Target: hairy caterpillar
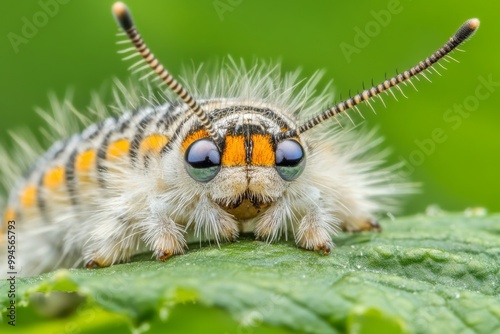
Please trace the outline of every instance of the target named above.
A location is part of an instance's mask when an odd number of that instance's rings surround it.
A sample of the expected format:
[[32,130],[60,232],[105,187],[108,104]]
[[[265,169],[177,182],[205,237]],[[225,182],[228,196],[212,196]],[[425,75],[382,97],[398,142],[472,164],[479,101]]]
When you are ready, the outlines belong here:
[[[291,233],[299,247],[329,253],[332,246],[331,236],[340,229],[351,231],[380,229],[374,215],[390,209],[394,199],[412,190],[394,175],[394,168],[381,168],[382,154],[370,153],[379,141],[340,126],[316,127],[331,117],[337,119],[364,101],[368,104],[382,93],[421,74],[472,35],[479,25],[477,18],[467,21],[445,45],[418,65],[329,108],[322,109],[327,96],[310,97],[318,77],[313,77],[301,88],[296,87],[296,73],[282,76],[278,67],[259,65],[249,68],[231,62],[221,67],[219,76],[186,83],[187,90],[171,76],[151,53],[140,37],[125,6],[116,2],[112,11],[133,44],[133,56],[139,54],[159,80],[181,98],[183,102],[160,102],[146,90],[142,93],[150,103],[135,110],[118,104],[122,116],[109,118],[90,126],[80,133],[55,143],[12,188],[4,212],[2,253],[5,249],[8,221],[15,221],[18,235],[18,264],[21,274],[30,275],[60,267],[76,266],[85,263],[87,267],[105,266],[129,260],[132,255],[145,248],[153,251],[157,259],[162,260],[185,251],[190,238],[207,238],[218,242],[235,240],[241,231],[254,231],[258,238],[271,242]],[[123,89],[124,97],[133,92]]]

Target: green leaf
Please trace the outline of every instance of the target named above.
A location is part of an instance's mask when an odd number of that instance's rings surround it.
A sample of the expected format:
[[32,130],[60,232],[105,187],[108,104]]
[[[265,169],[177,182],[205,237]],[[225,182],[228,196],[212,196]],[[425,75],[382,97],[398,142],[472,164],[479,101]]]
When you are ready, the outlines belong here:
[[[336,247],[329,257],[299,249],[290,241],[269,245],[246,236],[237,243],[197,247],[193,245],[188,253],[161,263],[152,260],[150,254],[138,256],[133,262],[96,270],[75,269],[58,271],[32,278],[19,278],[16,283],[17,305],[15,333],[28,333],[38,327],[56,332],[69,325],[76,326],[83,333],[107,333],[111,330],[122,331],[128,328],[137,331],[180,333],[193,332],[250,333],[435,333],[500,333],[500,216],[468,217],[461,214],[433,216],[422,215],[382,222],[383,232],[376,233],[342,234],[335,238]],[[72,315],[63,319],[45,318],[35,313],[36,303],[32,301],[37,292],[55,291],[77,292],[87,298]],[[7,307],[10,301],[7,295],[8,283],[0,282],[0,305]],[[15,329],[7,325],[8,313],[4,310],[0,331]]]

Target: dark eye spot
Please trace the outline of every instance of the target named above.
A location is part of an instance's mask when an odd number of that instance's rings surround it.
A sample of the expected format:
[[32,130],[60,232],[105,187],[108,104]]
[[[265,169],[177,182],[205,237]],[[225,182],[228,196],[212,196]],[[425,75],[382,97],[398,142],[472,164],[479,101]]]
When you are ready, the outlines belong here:
[[275,162],[276,168],[280,176],[285,180],[290,181],[296,179],[303,172],[305,165],[305,156],[304,151],[302,147],[297,141],[288,139],[278,143],[275,156],[276,161]]
[[217,147],[213,141],[209,139],[201,139],[192,143],[185,152],[185,168],[189,175],[194,179],[200,182],[207,182],[214,178],[220,170],[221,160],[221,156]]

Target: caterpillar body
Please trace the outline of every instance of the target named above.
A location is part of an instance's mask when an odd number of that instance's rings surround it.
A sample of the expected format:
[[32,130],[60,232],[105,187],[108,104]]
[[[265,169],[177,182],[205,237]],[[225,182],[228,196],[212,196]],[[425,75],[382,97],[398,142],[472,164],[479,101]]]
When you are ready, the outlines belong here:
[[[9,222],[16,221],[18,264],[20,275],[31,275],[61,267],[103,267],[130,260],[131,255],[148,248],[160,262],[186,250],[189,240],[206,238],[217,243],[236,240],[241,231],[254,231],[257,238],[270,242],[291,234],[299,247],[328,254],[333,246],[331,236],[340,231],[380,230],[375,218],[378,213],[393,209],[399,196],[413,190],[397,176],[396,167],[380,167],[386,154],[373,152],[380,141],[371,133],[364,134],[336,125],[316,127],[329,118],[337,119],[364,102],[368,104],[383,93],[422,74],[473,34],[480,24],[477,19],[467,20],[444,46],[414,67],[329,108],[324,108],[330,97],[326,93],[312,97],[319,73],[301,86],[297,85],[297,73],[282,75],[278,66],[259,64],[249,68],[232,61],[221,67],[218,76],[186,83],[187,90],[158,62],[140,36],[125,5],[119,2],[112,7],[116,19],[148,67],[182,102],[161,102],[146,90],[141,93],[149,103],[134,110],[118,105],[122,115],[108,118],[89,126],[83,131],[55,143],[11,189],[5,208],[2,240],[4,253]],[[124,97],[134,92],[123,89]]]

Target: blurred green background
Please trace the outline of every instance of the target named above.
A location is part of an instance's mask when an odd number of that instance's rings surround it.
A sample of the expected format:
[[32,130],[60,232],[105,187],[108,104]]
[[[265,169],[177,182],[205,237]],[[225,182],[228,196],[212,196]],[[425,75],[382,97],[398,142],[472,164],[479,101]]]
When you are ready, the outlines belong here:
[[[252,58],[281,59],[285,70],[303,69],[304,76],[308,76],[318,69],[327,69],[323,85],[333,78],[336,94],[360,90],[363,82],[377,81],[395,73],[396,68],[402,71],[429,55],[451,36],[462,22],[471,17],[477,17],[483,21],[477,35],[463,47],[467,52],[453,54],[462,64],[446,63],[447,71],[439,69],[443,76],[431,75],[432,84],[423,80],[416,82],[418,93],[411,88],[404,89],[408,99],[400,97],[398,102],[386,97],[387,110],[378,102],[376,116],[366,107],[362,107],[369,127],[378,126],[388,145],[393,148],[392,163],[404,159],[415,162],[410,178],[423,185],[423,192],[408,199],[404,213],[423,211],[427,205],[437,203],[445,210],[462,210],[470,206],[483,206],[492,211],[500,211],[498,173],[500,165],[499,112],[500,85],[485,88],[480,78],[500,83],[499,52],[498,41],[500,29],[498,17],[500,5],[491,1],[386,1],[306,1],[223,0],[145,1],[131,0],[127,3],[143,36],[158,57],[176,75],[182,66],[219,59],[228,54],[251,62]],[[122,62],[117,52],[117,27],[111,15],[112,0],[89,1],[61,0],[57,12],[45,21],[40,12],[50,0],[25,0],[3,4],[0,16],[0,93],[0,144],[12,145],[6,131],[26,126],[35,130],[43,123],[33,110],[35,106],[48,107],[48,92],[55,92],[61,99],[69,87],[75,90],[74,104],[83,110],[89,101],[90,91],[110,87],[112,77],[126,79],[128,63]],[[32,35],[23,34],[23,26],[36,19],[40,26]],[[454,105],[466,107],[466,114],[453,113]],[[434,131],[442,131],[438,142],[430,143]],[[359,31],[369,31],[368,39],[359,40]],[[345,48],[356,48],[355,52],[346,57]],[[380,12],[391,13],[380,21]],[[416,143],[425,143],[424,150]]]

